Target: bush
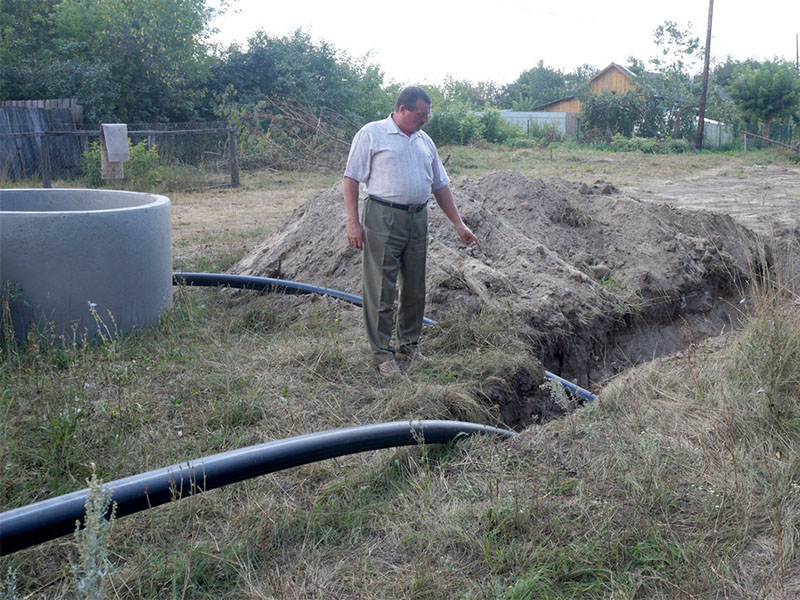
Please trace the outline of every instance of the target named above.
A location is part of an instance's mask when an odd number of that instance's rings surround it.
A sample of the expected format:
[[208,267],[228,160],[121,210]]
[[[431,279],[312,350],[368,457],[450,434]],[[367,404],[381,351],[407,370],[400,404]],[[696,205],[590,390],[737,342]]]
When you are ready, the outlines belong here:
[[[133,146],[129,139],[130,160],[125,163],[124,170],[125,174],[123,187],[139,191],[152,191],[161,181],[161,169],[158,164],[159,160],[158,152],[156,147],[148,148],[144,141]],[[104,184],[101,168],[101,151],[99,142],[93,142],[81,156],[81,164],[85,183],[92,187],[100,187]]]
[[147,148],[147,143],[144,141],[132,146],[129,139],[130,155],[130,159],[125,165],[125,180],[130,182],[135,190],[140,191],[151,191],[160,181],[160,169],[158,165],[159,157],[157,147]]
[[547,145],[553,142],[560,142],[564,140],[564,135],[560,133],[557,126],[553,123],[543,124],[533,121],[529,121],[528,136],[536,139],[544,143],[541,145]]
[[426,128],[426,132],[440,145],[451,144],[469,144],[483,140],[484,125],[481,115],[465,107],[452,106],[445,109],[434,111]]
[[667,153],[682,153],[689,152],[692,147],[689,141],[685,139],[670,139],[666,140],[664,145]]
[[620,134],[615,134],[605,148],[612,151],[629,152],[633,152],[638,151],[644,153],[658,154],[679,153],[688,152],[691,147],[688,141],[684,139],[676,139],[658,140],[654,138],[636,137],[628,138]]
[[101,174],[101,152],[99,142],[93,142],[89,145],[89,149],[82,153],[80,159],[84,182],[91,187],[100,187],[103,181]]
[[487,104],[484,108],[480,116],[480,120],[483,127],[483,137],[485,141],[492,143],[503,143],[516,138],[520,138],[523,135],[520,129],[510,124],[502,118],[500,110]]

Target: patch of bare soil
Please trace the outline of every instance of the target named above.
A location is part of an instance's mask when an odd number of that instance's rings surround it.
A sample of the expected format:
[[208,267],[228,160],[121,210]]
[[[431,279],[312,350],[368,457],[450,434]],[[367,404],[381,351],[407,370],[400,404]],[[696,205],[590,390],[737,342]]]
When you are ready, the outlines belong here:
[[[757,235],[728,216],[706,211],[684,210],[627,196],[608,183],[573,183],[557,178],[538,181],[507,170],[454,185],[453,192],[464,219],[481,241],[481,248],[461,245],[451,224],[434,202],[430,206],[427,316],[437,318],[458,307],[473,313],[485,306],[510,311],[537,348],[544,367],[586,386],[633,364],[682,348],[687,342],[733,328],[739,303],[753,267],[764,253]],[[275,233],[234,267],[234,272],[302,281],[361,294],[361,255],[346,243],[341,183],[312,197],[294,212]]]
[[765,236],[784,235],[793,230],[797,231],[800,226],[800,168],[781,164],[748,165],[740,158],[736,161],[684,178],[661,181],[651,181],[646,184],[634,186],[629,190],[630,194],[643,200],[667,202],[679,208],[710,210],[730,215]]

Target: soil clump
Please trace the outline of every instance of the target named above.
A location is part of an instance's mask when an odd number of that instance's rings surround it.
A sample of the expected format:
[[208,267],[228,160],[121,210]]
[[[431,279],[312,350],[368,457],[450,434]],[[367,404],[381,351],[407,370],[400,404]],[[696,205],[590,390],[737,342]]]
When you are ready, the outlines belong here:
[[[577,183],[558,178],[530,179],[510,170],[453,184],[453,195],[465,221],[481,241],[480,247],[461,244],[451,224],[433,200],[429,205],[429,248],[427,276],[427,316],[437,319],[458,308],[472,314],[487,307],[509,312],[534,345],[544,367],[587,387],[620,370],[681,348],[695,340],[734,328],[751,274],[761,263],[766,250],[758,236],[729,216],[701,210],[684,210],[627,196],[609,182]],[[341,183],[319,193],[295,210],[277,231],[234,267],[234,273],[295,280],[361,294],[361,254],[347,244]]]

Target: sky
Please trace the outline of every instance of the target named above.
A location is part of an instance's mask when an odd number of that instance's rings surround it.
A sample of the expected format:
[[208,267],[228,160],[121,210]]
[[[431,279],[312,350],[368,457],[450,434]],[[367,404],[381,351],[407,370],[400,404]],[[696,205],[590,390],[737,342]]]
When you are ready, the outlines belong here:
[[[316,42],[324,40],[349,57],[377,64],[385,74],[384,83],[417,84],[441,84],[447,77],[473,82],[490,81],[503,86],[542,60],[547,67],[570,72],[584,63],[602,69],[612,62],[627,66],[630,55],[646,61],[659,51],[652,40],[655,28],[669,19],[684,30],[691,22],[691,32],[705,45],[709,0],[567,0],[494,0],[479,2],[444,0],[385,2],[378,0],[234,0],[228,13],[211,24],[220,30],[211,40],[224,46],[236,42],[244,47],[249,36],[258,29],[278,38],[301,28]],[[796,36],[800,31],[800,0],[715,0],[713,16],[711,50],[712,61],[722,62],[729,55],[738,60],[779,58],[796,61]]]

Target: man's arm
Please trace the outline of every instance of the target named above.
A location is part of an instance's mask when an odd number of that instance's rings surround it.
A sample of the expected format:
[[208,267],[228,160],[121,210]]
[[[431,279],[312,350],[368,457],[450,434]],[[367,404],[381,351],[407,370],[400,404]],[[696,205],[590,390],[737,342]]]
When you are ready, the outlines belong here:
[[359,220],[358,207],[358,200],[359,182],[349,177],[345,176],[343,182],[344,197],[347,220],[346,233],[349,244],[357,249],[362,250],[364,241],[364,232]]
[[459,237],[464,244],[468,245],[474,242],[477,243],[478,239],[468,227],[464,223],[456,206],[449,185],[433,191],[433,194],[438,204],[448,218],[455,226]]

